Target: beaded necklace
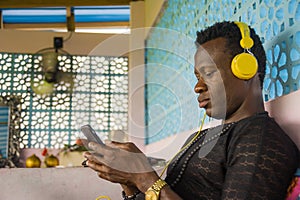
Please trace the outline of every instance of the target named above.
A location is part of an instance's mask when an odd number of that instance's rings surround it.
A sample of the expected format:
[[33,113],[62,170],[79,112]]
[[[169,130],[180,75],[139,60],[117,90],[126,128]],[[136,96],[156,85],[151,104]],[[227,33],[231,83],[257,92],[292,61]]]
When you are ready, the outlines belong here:
[[[175,179],[170,185],[172,187],[173,187],[180,181],[182,176],[186,169],[188,163],[194,154],[203,146],[212,141],[216,139],[228,130],[235,122],[232,123],[224,125],[225,126],[221,131],[207,139],[202,142],[193,149],[186,157],[180,170],[180,171]],[[169,170],[170,171],[171,171],[176,167],[178,163],[182,158],[185,153],[196,143],[207,134],[210,129],[207,129],[196,138],[181,152],[180,153],[174,161],[172,165]]]

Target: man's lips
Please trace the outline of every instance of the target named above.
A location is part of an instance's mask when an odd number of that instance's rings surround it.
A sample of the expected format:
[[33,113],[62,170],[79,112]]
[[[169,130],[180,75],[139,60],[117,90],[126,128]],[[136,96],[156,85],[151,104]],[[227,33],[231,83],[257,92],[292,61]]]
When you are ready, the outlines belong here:
[[209,103],[209,99],[206,99],[199,101],[199,107],[202,108],[207,107],[205,106]]

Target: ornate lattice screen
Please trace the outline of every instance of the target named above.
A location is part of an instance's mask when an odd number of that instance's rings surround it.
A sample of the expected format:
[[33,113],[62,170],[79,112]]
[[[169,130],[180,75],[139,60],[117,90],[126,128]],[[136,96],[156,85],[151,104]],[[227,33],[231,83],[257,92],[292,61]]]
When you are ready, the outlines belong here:
[[[196,31],[200,30],[216,22],[225,20],[232,21],[241,20],[251,25],[261,37],[267,54],[267,67],[266,78],[264,84],[264,97],[266,101],[289,93],[299,89],[300,81],[299,70],[300,72],[300,4],[299,0],[168,0],[164,11],[156,25],[156,29],[152,31],[147,41],[147,69],[146,73],[147,81],[147,111],[146,116],[147,122],[147,139],[146,143],[151,143],[157,141],[170,135],[189,130],[198,126],[201,115],[195,97],[193,93],[188,94],[185,90],[192,90],[196,80],[193,76],[193,62],[183,52],[192,47],[196,36]],[[173,86],[174,80],[180,88],[183,84],[186,89],[182,90]],[[168,29],[173,31],[173,33],[162,31],[158,28]],[[162,73],[162,68],[166,69],[167,66],[169,68],[168,73]],[[161,81],[156,84],[158,75]],[[186,99],[194,99],[191,101],[186,102]],[[173,34],[175,32],[181,33],[179,38],[177,33]],[[155,115],[155,111],[160,113],[160,115]],[[184,113],[187,109],[190,113]],[[191,54],[195,53],[190,51]]]
[[32,91],[31,82],[33,79],[38,78],[40,73],[39,64],[42,56],[29,54],[0,53],[0,94],[4,96],[9,95],[16,95],[21,97],[22,109],[20,131],[21,129],[21,148],[27,147],[34,148],[41,148],[45,147],[60,148],[67,144],[72,144],[78,135],[80,126],[86,124],[91,124],[104,140],[109,131],[118,129],[127,130],[128,91],[128,57],[82,56],[59,56],[59,64],[60,69],[69,72],[75,76],[74,80],[75,84],[72,94],[67,92],[63,84],[56,85],[56,90],[52,95],[45,97],[39,96]]

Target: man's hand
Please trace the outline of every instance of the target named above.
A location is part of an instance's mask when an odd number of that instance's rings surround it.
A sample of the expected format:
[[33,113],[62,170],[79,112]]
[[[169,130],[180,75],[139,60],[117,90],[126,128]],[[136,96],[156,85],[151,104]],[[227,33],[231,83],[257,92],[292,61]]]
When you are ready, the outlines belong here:
[[101,145],[93,142],[88,143],[88,148],[92,150],[91,152],[85,152],[84,155],[88,160],[87,162],[87,166],[98,172],[99,177],[115,183],[118,183],[129,186],[131,188],[137,188],[143,192],[149,187],[160,177],[156,174],[148,161],[147,157],[132,143],[126,143],[110,142],[105,145]]

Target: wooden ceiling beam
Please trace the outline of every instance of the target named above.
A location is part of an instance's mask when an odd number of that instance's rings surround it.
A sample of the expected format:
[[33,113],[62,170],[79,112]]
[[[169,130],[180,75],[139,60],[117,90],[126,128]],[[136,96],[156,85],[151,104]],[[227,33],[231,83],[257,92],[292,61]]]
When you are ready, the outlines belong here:
[[129,5],[132,0],[29,0],[23,1],[25,0],[1,0],[0,3],[0,8],[23,8],[44,7],[61,7],[82,6],[104,6],[123,5]]

